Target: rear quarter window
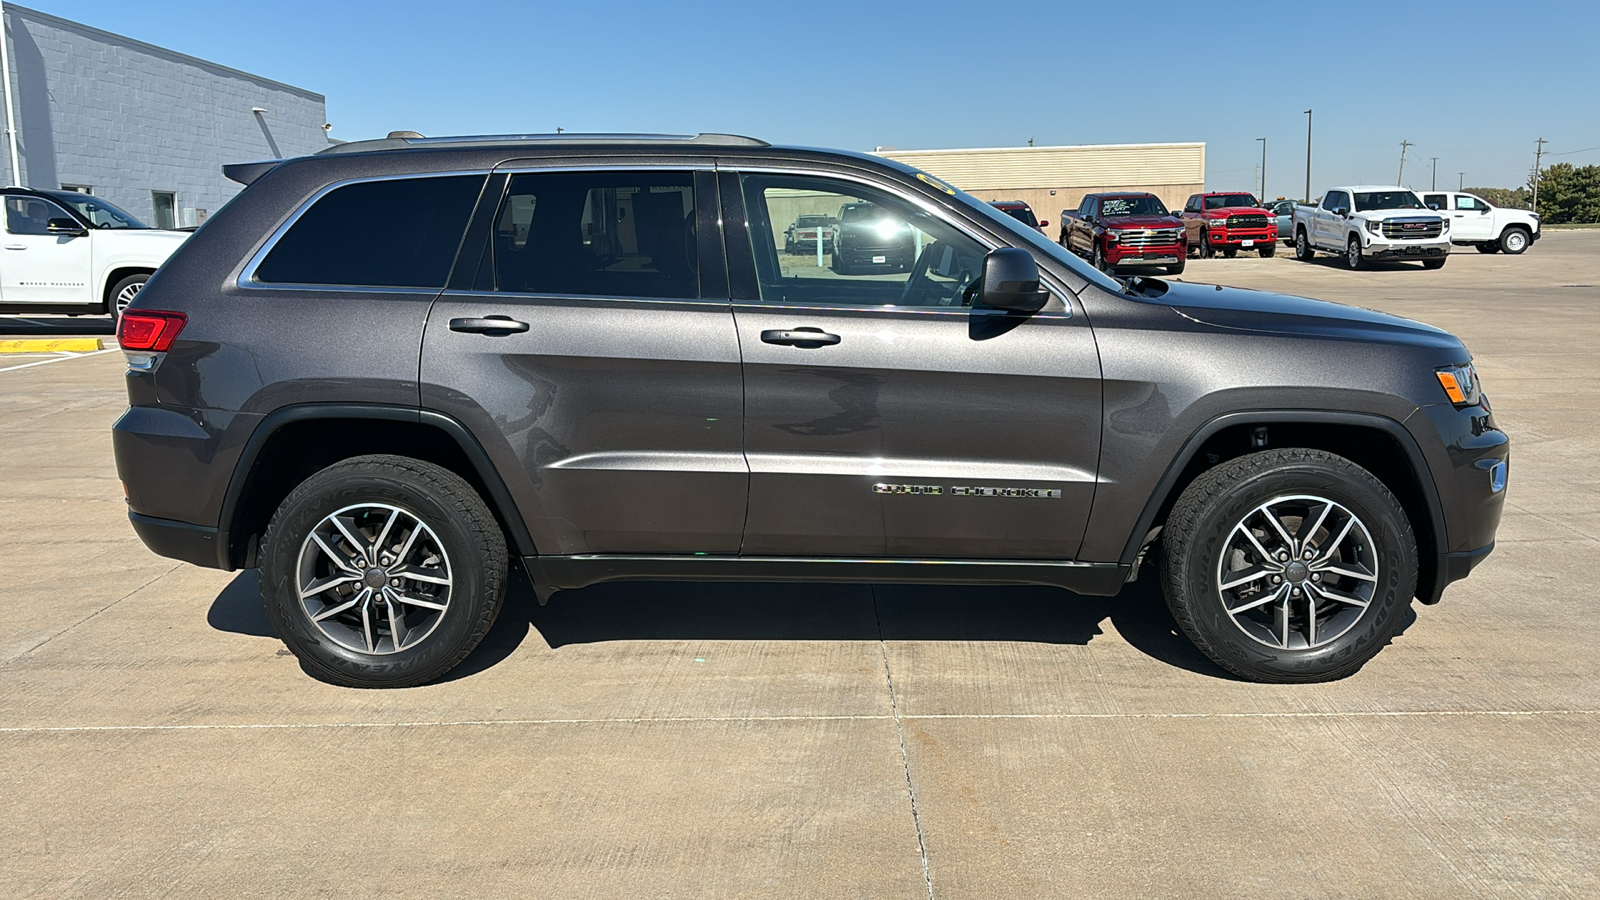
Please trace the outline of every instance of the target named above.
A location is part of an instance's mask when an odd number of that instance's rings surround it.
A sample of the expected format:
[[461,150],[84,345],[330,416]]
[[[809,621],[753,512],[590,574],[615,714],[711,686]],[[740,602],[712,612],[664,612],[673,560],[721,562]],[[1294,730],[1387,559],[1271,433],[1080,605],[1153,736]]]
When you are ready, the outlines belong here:
[[322,196],[291,225],[256,268],[254,279],[262,283],[417,288],[443,288],[485,176],[466,175],[394,179],[350,184],[335,189]]

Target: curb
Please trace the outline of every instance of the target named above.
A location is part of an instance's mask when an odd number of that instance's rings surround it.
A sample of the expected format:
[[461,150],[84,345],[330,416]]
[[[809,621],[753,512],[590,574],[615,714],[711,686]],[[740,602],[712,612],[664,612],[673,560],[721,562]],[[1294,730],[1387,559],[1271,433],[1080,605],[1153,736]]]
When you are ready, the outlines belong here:
[[0,353],[70,352],[94,351],[104,349],[102,340],[98,338],[72,338],[70,339],[32,339],[0,340]]

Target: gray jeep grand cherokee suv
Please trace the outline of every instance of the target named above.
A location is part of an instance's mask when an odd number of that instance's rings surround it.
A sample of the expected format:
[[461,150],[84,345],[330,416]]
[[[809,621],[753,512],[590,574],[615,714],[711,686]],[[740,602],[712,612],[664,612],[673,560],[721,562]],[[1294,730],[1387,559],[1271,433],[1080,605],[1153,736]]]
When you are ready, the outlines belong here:
[[[248,188],[204,225],[149,282],[120,323],[130,405],[113,430],[134,529],[159,554],[222,570],[256,566],[272,625],[311,671],[349,686],[405,686],[437,678],[469,654],[499,612],[511,557],[523,564],[539,596],[608,580],[717,579],[1047,584],[1090,595],[1114,595],[1152,557],[1177,624],[1214,661],[1243,678],[1280,682],[1322,681],[1353,673],[1391,638],[1413,596],[1429,604],[1491,550],[1504,496],[1508,450],[1460,341],[1442,330],[1368,310],[1245,290],[1103,275],[1016,220],[926,174],[885,159],[722,136],[583,135],[425,139],[410,133],[335,147],[311,157],[227,167]],[[915,253],[907,271],[846,274],[814,258],[783,255],[784,223],[867,203]]]

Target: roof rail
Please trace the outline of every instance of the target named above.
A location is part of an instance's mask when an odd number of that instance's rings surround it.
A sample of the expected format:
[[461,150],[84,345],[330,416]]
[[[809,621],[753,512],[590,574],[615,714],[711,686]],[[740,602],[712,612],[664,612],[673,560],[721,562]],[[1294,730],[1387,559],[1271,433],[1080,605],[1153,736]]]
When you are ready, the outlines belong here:
[[427,138],[413,132],[392,132],[386,138],[343,143],[318,151],[316,155],[334,155],[375,151],[437,147],[533,146],[559,144],[594,145],[638,145],[679,144],[726,147],[769,147],[768,142],[744,136],[713,133],[704,133],[693,135],[633,133],[572,133],[451,136]]

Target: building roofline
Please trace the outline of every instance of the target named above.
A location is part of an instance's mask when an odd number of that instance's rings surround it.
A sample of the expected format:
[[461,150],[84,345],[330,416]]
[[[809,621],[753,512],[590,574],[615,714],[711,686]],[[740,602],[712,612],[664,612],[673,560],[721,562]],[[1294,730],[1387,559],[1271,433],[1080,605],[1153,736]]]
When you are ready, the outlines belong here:
[[145,51],[249,79],[264,85],[289,91],[325,103],[325,95],[292,85],[136,39],[13,3],[4,3],[4,9],[9,12],[21,13],[29,17],[114,39]]
[[1056,150],[1105,150],[1171,148],[1203,148],[1206,142],[1163,142],[1159,143],[1115,144],[1095,144],[978,148],[926,149],[913,150],[889,149],[873,151],[873,155],[884,156],[909,156],[943,154],[971,154],[1005,152],[1032,152]]

